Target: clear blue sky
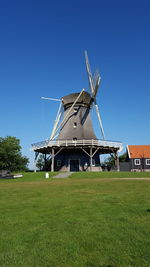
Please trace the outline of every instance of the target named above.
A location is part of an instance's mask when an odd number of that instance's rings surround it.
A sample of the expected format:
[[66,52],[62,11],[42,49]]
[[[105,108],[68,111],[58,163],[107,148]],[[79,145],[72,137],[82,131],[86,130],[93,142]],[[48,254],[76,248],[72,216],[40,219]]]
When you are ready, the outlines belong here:
[[[105,1],[95,0],[67,1],[63,0],[53,1],[38,0],[34,1],[15,1],[0,1],[0,115],[0,136],[4,137],[8,135],[15,136],[21,140],[22,153],[30,158],[32,167],[33,152],[29,151],[31,144],[45,139],[49,137],[58,107],[57,103],[41,101],[40,96],[46,96],[59,98],[65,95],[89,87],[85,69],[84,50],[87,48],[92,69],[99,68],[102,79],[97,101],[100,107],[105,133],[108,140],[119,140],[123,142],[124,147],[128,144],[150,144],[150,20],[150,1],[121,1],[109,0]],[[97,136],[101,137],[96,117],[94,118],[94,126]]]

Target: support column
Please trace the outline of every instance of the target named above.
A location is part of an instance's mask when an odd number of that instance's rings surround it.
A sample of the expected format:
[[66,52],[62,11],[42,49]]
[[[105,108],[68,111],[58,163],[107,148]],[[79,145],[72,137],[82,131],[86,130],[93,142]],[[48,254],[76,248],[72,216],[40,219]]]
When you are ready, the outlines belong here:
[[116,168],[118,172],[120,171],[119,160],[118,151],[116,151],[115,154],[115,162]]
[[45,153],[44,156],[44,161],[45,167],[44,165],[44,170],[46,170],[47,159],[47,155]]
[[52,155],[51,168],[51,172],[54,172],[54,148],[52,148]]
[[92,171],[92,145],[90,148],[90,171]]
[[35,152],[35,156],[34,165],[34,172],[38,171],[37,170],[37,165],[36,167],[37,161],[37,157],[38,159],[39,152]]

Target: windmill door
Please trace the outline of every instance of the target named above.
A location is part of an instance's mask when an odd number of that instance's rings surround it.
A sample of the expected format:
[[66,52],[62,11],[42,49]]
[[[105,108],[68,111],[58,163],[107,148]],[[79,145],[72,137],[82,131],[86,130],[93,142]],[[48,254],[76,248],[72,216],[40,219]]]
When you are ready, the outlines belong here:
[[73,172],[78,172],[79,170],[79,160],[70,160],[70,171]]

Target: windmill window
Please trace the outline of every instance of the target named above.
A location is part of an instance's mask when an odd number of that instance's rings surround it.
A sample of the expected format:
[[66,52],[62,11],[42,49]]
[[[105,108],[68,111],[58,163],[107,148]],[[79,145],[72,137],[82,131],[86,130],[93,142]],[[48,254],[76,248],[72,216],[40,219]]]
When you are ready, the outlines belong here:
[[92,159],[92,166],[95,166],[95,159]]
[[140,165],[140,159],[135,159],[134,162],[135,165]]
[[61,160],[57,160],[57,167],[60,167],[61,165]]
[[150,159],[146,159],[146,165],[150,165]]
[[75,121],[73,124],[74,129],[75,128],[77,127],[77,123]]

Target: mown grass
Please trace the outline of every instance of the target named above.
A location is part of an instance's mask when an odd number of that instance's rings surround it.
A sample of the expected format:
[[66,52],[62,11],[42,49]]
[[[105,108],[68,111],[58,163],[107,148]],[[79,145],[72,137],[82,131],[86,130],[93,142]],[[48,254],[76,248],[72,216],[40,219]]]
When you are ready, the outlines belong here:
[[[45,176],[46,172],[21,172],[22,175],[23,173],[23,177],[19,178],[11,179],[0,179],[0,183],[1,181],[9,183],[8,182],[10,183],[19,182],[23,182],[32,181],[30,182],[37,181],[45,181],[48,179],[45,179]],[[49,179],[50,179],[56,175],[57,174],[59,173],[57,172],[48,172],[49,174]]]
[[28,181],[1,181],[0,186],[0,230],[1,234],[0,241],[0,266],[18,267],[37,266],[47,267],[48,266],[65,266],[69,267],[84,266],[106,267],[111,266],[150,266],[150,229],[149,225],[150,217],[150,180],[143,180],[137,181],[90,179],[43,179],[38,172],[34,177],[28,177]]
[[150,178],[150,172],[118,172],[113,171],[109,172],[83,172],[73,173],[71,176],[71,178]]

